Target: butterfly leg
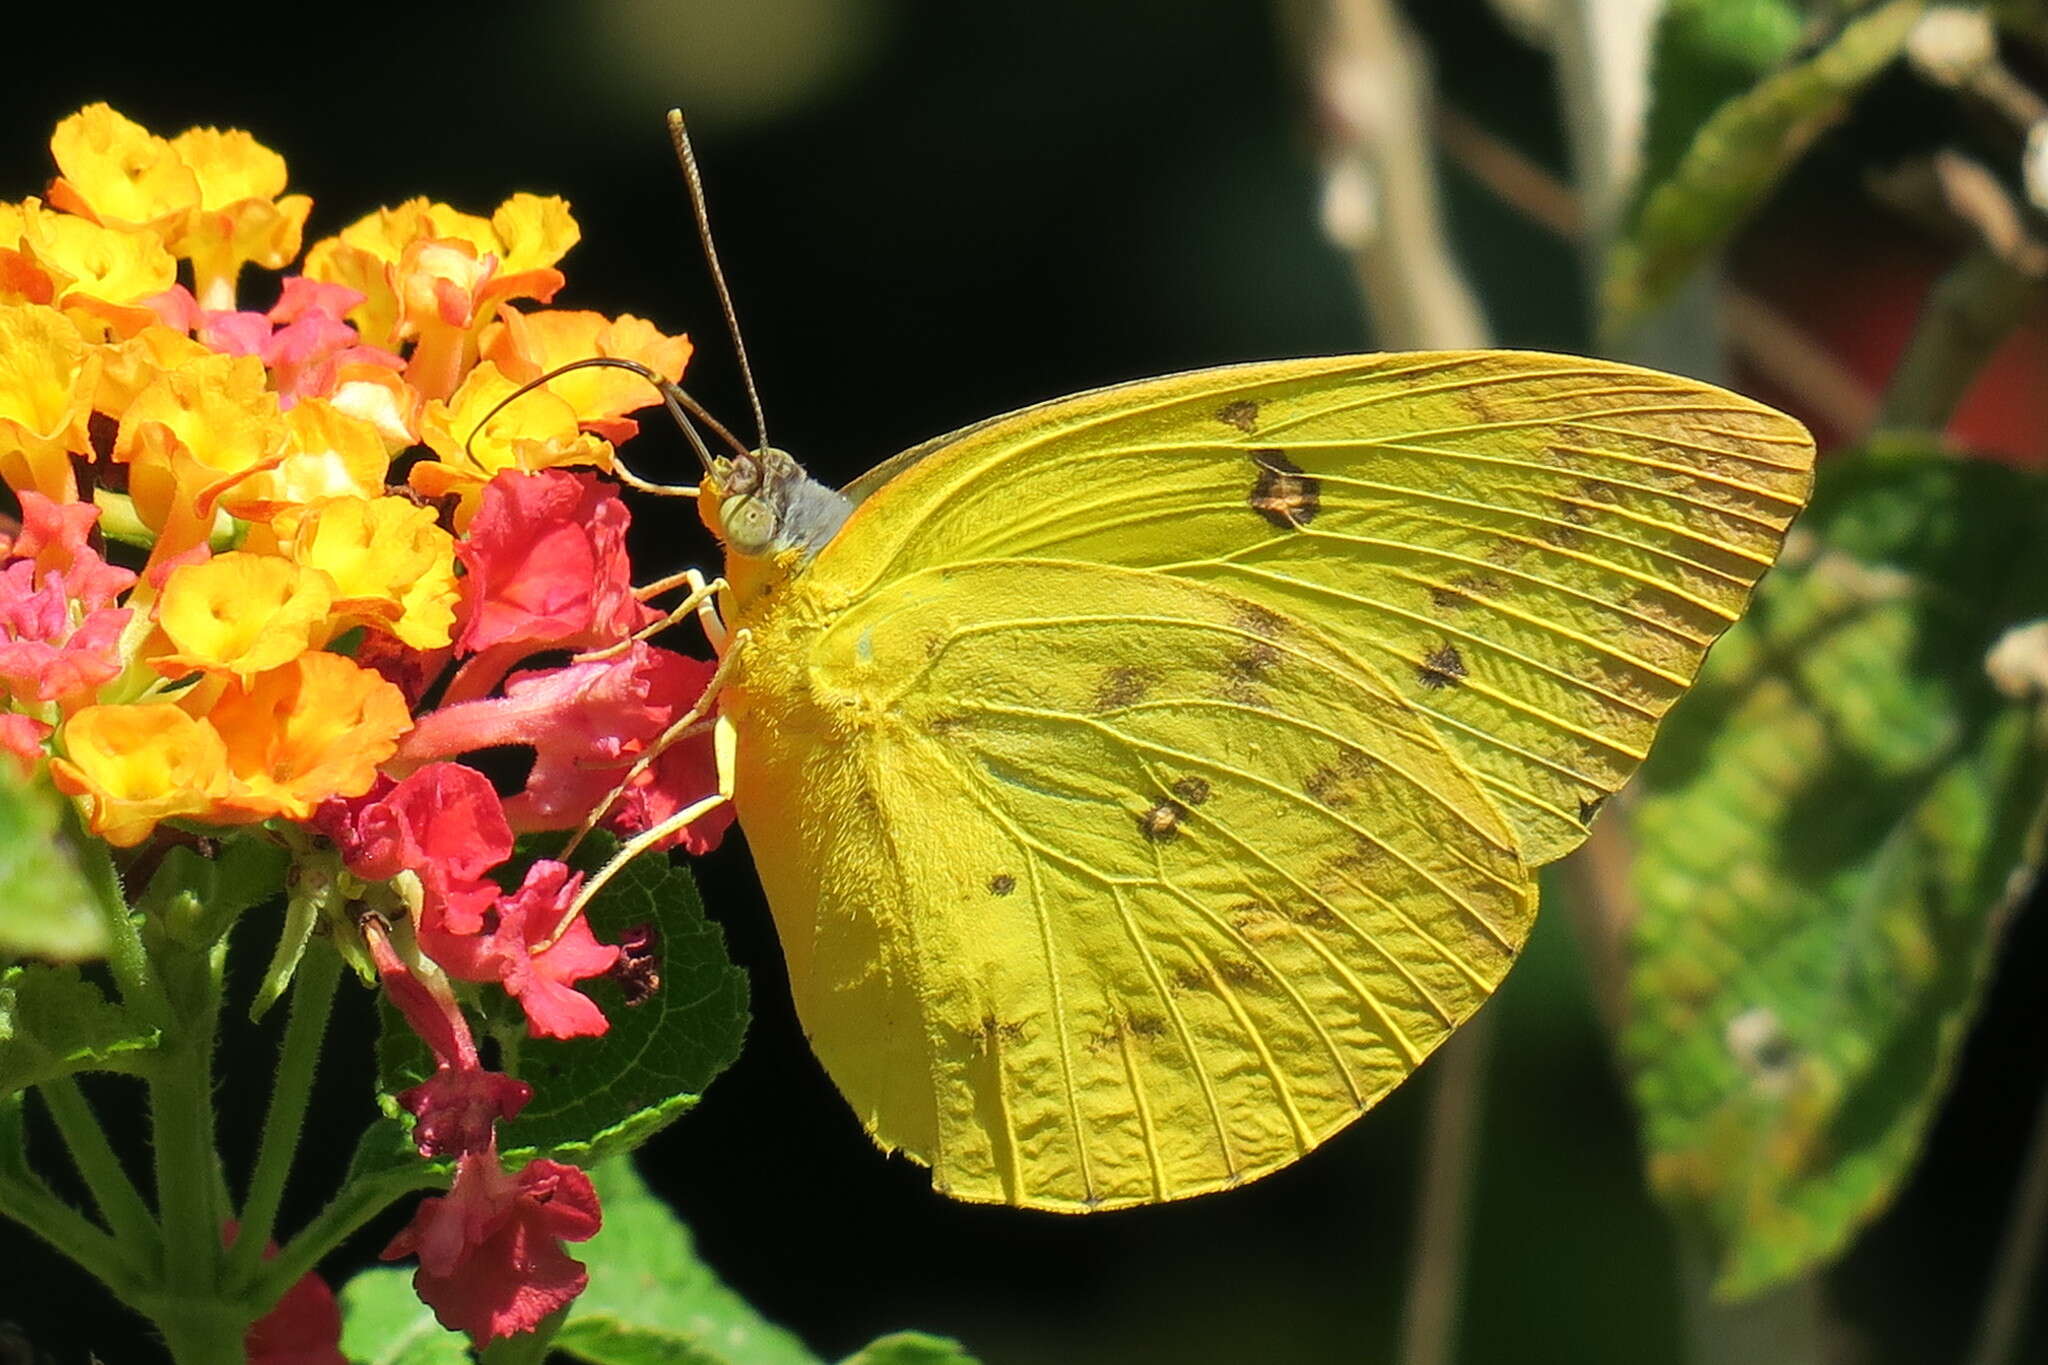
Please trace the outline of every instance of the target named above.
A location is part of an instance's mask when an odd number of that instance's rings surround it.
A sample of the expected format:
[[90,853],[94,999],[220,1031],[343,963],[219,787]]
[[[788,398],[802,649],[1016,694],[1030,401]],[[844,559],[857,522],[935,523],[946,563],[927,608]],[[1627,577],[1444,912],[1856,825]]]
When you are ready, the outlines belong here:
[[716,606],[716,596],[728,590],[730,584],[722,577],[707,581],[699,570],[692,568],[638,590],[637,595],[643,599],[655,596],[682,583],[690,588],[689,595],[655,621],[624,639],[607,646],[575,656],[575,662],[601,661],[624,653],[634,642],[647,639],[666,630],[694,611],[715,653],[724,654],[726,631]]
[[[743,630],[734,636],[696,702],[643,751],[606,798],[595,806],[576,831],[562,857],[573,848],[669,747],[685,738],[702,732],[731,673],[752,634]],[[730,780],[724,755],[716,753],[722,731],[714,730],[714,753],[718,760],[719,797],[710,799],[710,805],[700,802],[634,838],[626,847],[657,841],[681,828],[730,795]],[[650,839],[654,829],[665,832]],[[723,716],[717,724],[726,726]]]
[[[620,846],[613,858],[586,883],[547,939],[533,951],[545,951],[570,927],[601,888],[620,870],[641,853],[662,842],[733,799],[737,751],[737,731],[728,717],[720,716],[712,723],[716,782],[716,791],[638,834]],[[743,631],[734,642],[742,646],[748,637]]]

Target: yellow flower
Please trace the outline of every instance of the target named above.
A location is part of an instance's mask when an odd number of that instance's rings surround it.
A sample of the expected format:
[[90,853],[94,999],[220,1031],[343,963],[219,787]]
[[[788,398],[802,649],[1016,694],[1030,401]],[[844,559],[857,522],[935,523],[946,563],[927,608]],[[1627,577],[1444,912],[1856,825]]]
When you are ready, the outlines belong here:
[[171,571],[157,604],[157,623],[176,651],[152,660],[153,667],[168,678],[193,672],[231,673],[243,679],[285,664],[324,640],[336,588],[327,574],[281,558],[233,550]]
[[109,332],[126,337],[158,322],[158,317],[141,302],[171,288],[176,282],[176,261],[155,231],[108,228],[82,217],[53,212],[32,198],[23,205],[23,244],[30,258],[51,277],[55,292],[54,303],[99,338]]
[[196,294],[203,308],[233,308],[235,281],[244,262],[270,269],[283,269],[297,257],[312,200],[305,195],[284,195],[287,176],[285,160],[243,131],[201,127],[182,132],[170,145],[196,177],[200,200],[173,246],[193,262]]
[[346,286],[365,295],[365,302],[348,314],[368,343],[394,349],[409,340],[413,345],[406,376],[427,398],[447,398],[475,359],[478,334],[505,300],[521,298],[551,299],[564,280],[553,267],[580,236],[564,200],[516,193],[488,221],[421,198],[375,212],[309,248],[304,269],[309,277]]
[[187,214],[201,203],[198,178],[169,142],[123,116],[104,103],[89,106],[59,123],[49,146],[62,175],[50,187],[51,204],[111,228],[157,228],[172,236],[182,229]]
[[161,819],[205,815],[228,789],[227,751],[216,730],[171,703],[149,703],[133,705],[96,705],[81,709],[66,722],[59,737],[63,753],[50,761],[53,780],[65,793],[83,798],[91,830],[118,846],[132,846],[148,836]]
[[224,744],[234,783],[216,818],[258,821],[276,815],[303,821],[328,796],[359,796],[373,785],[378,765],[390,758],[411,723],[403,693],[380,676],[337,654],[313,651],[244,683],[229,683],[209,710],[208,719]]
[[0,304],[0,476],[12,489],[32,489],[58,502],[76,501],[77,488],[69,457],[93,452],[86,426],[101,364],[69,319],[48,306]]
[[162,374],[139,393],[121,415],[112,458],[130,465],[129,490],[139,519],[159,536],[151,560],[159,563],[205,542],[213,529],[218,501],[251,475],[277,467],[285,458],[288,430],[261,362],[253,357],[230,357],[210,353]]
[[101,361],[92,404],[95,411],[118,420],[142,392],[163,375],[212,353],[197,340],[158,323],[144,328],[125,339],[98,344],[92,348]]
[[511,468],[530,473],[546,468],[580,464],[610,470],[614,453],[607,442],[579,431],[577,412],[565,400],[543,389],[522,396],[477,430],[486,413],[518,387],[488,361],[471,371],[451,400],[428,402],[422,420],[422,438],[437,458],[414,465],[409,476],[411,486],[430,499],[452,492],[460,498],[455,520],[458,530],[465,527],[477,504],[483,485],[500,470]]
[[[508,307],[482,336],[481,354],[515,382],[526,383],[569,362],[594,357],[631,359],[678,383],[694,348],[687,336],[667,336],[645,320],[626,314],[614,321],[592,311],[547,310],[525,315]],[[637,433],[637,424],[624,415],[660,401],[660,393],[642,377],[614,368],[588,368],[560,376],[547,386],[574,409],[583,428],[617,443]]]
[[335,584],[334,616],[340,623],[365,625],[382,631],[419,650],[449,645],[458,591],[455,569],[455,538],[437,525],[434,510],[399,496],[334,498],[307,507],[279,549],[296,563],[325,573]]
[[282,461],[242,479],[220,497],[221,508],[244,520],[267,522],[321,499],[349,495],[369,497],[383,493],[391,456],[379,431],[369,423],[346,414],[324,399],[302,399],[282,416],[287,433]]

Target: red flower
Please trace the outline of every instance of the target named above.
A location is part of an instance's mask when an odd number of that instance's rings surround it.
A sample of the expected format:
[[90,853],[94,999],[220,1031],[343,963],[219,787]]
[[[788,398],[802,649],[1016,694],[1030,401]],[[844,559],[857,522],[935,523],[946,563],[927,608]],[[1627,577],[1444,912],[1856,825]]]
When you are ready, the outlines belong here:
[[412,1284],[445,1327],[467,1333],[478,1347],[498,1338],[531,1330],[582,1292],[589,1278],[582,1265],[562,1251],[561,1242],[586,1240],[599,1230],[602,1215],[594,1189],[580,1169],[537,1158],[515,1175],[505,1172],[494,1150],[462,1156],[448,1196],[424,1198],[414,1219],[381,1253],[386,1261],[417,1253],[420,1262]]
[[425,982],[396,954],[380,922],[366,923],[364,937],[389,999],[436,1057],[436,1074],[398,1096],[400,1104],[416,1117],[412,1138],[424,1157],[495,1150],[494,1126],[497,1119],[515,1117],[533,1095],[530,1084],[482,1068],[469,1026],[443,980]]
[[452,975],[463,980],[497,982],[521,1003],[533,1036],[564,1038],[602,1035],[609,1023],[592,1000],[573,988],[572,982],[606,973],[618,962],[619,949],[598,942],[580,916],[552,944],[546,944],[581,887],[583,877],[559,862],[543,859],[531,865],[520,889],[497,900],[493,925],[484,933],[449,932],[446,921],[429,910],[420,927],[420,946]]
[[452,685],[458,700],[486,694],[516,659],[545,648],[589,649],[618,642],[661,617],[635,597],[625,539],[631,515],[615,489],[593,474],[551,469],[535,473],[501,472],[484,487],[479,508],[457,553],[465,572],[458,615],[457,652],[466,656],[489,652]]
[[[265,1316],[257,1320],[245,1333],[243,1346],[248,1365],[348,1365],[339,1345],[342,1328],[341,1313],[332,1291],[318,1274],[309,1272],[294,1284]],[[239,1228],[232,1222],[226,1224],[224,1242],[232,1246]],[[274,1243],[265,1247],[264,1260],[272,1259],[278,1251]]]
[[385,880],[409,869],[421,876],[430,904],[438,906],[454,933],[475,933],[499,889],[487,877],[488,872],[511,855],[514,841],[499,797],[483,774],[457,763],[434,763],[390,786],[381,783],[361,798],[325,802],[315,817],[316,826],[339,846],[348,869],[366,879]]

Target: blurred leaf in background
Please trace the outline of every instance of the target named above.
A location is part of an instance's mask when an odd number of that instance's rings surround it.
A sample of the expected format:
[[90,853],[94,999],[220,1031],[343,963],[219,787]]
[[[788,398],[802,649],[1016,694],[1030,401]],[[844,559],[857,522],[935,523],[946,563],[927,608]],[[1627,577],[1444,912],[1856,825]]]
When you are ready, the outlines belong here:
[[2035,711],[2000,694],[1984,672],[1985,654],[2009,625],[2048,612],[2048,482],[2001,466],[1914,451],[1844,457],[1830,466],[1785,564],[1766,580],[1749,617],[1722,641],[1649,762],[1631,816],[1637,851],[1631,885],[1640,910],[1629,962],[1629,1021],[1622,1037],[1644,1123],[1650,1178],[1659,1195],[1710,1242],[1721,1296],[1749,1295],[1831,1258],[1889,1200],[1914,1159],[1974,1006],[2040,812],[2048,768]]
[[1897,57],[1924,5],[1918,0],[1889,0],[1851,18],[1809,56],[1781,65],[1795,48],[1801,13],[1781,0],[1675,0],[1665,12],[1658,31],[1643,171],[1635,200],[1600,281],[1600,326],[1609,339],[1624,335],[1671,298],[1690,273],[1744,222],[1820,134],[1841,117],[1854,96]]

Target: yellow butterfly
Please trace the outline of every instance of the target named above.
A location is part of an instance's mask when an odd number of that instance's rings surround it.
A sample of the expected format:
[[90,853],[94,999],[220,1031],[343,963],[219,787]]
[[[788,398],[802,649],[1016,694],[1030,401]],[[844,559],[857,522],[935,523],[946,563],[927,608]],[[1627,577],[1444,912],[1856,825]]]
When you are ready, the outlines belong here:
[[777,922],[798,1013],[818,1055],[877,1141],[931,1166],[936,1187],[958,1198],[1076,1211],[1161,1201],[1234,1186],[1305,1154],[1397,1086],[1497,986],[1531,927],[1537,867],[1577,845],[1598,805],[1626,781],[1715,636],[1737,617],[1810,489],[1812,440],[1791,418],[1713,386],[1618,364],[1533,353],[1467,352],[1312,359],[1221,368],[1105,389],[1000,417],[918,447],[835,494],[774,449],[713,461],[698,505],[726,549],[728,651],[718,707],[733,796]]
[[1546,354],[1476,351],[1337,357],[1224,367],[1102,389],[995,418],[910,450],[836,492],[772,447],[705,459],[699,511],[727,552],[714,629],[721,791],[735,803],[778,926],[797,1012],[820,1058],[877,1142],[931,1166],[935,1187],[959,1198],[1076,1212],[1163,1201],[1239,1185],[1304,1155],[1386,1095],[1494,991],[1531,929],[1538,867],[1577,845],[1601,802],[1626,782],[1715,637],[1737,618],[1810,491],[1813,442],[1790,417],[1711,385],[1620,364]]

